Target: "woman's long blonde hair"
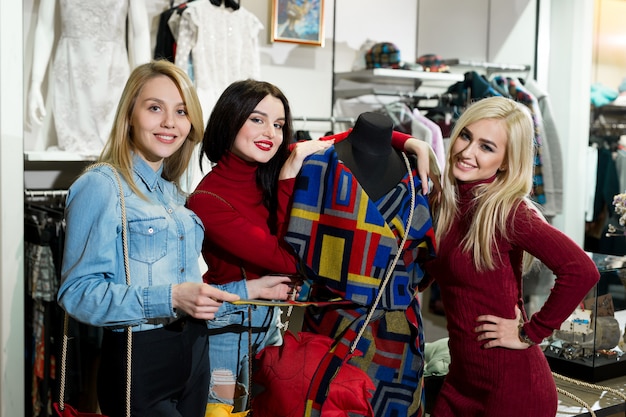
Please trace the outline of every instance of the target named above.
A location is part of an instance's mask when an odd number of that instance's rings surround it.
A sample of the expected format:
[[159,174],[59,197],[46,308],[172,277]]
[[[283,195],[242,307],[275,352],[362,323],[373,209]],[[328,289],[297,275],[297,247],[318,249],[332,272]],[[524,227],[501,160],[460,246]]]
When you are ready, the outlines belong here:
[[[445,235],[459,214],[457,181],[452,172],[455,157],[451,151],[460,134],[465,127],[483,119],[501,120],[507,135],[505,158],[506,169],[498,170],[494,182],[477,186],[474,192],[475,208],[469,230],[460,243],[465,252],[472,252],[475,266],[480,271],[487,269],[491,270],[495,268],[494,255],[500,256],[495,251],[494,242],[496,235],[507,237],[507,217],[520,204],[527,204],[536,210],[536,207],[529,197],[532,191],[534,167],[534,128],[529,110],[521,104],[505,97],[492,97],[479,100],[468,107],[463,113],[455,125],[447,151],[447,159],[443,177],[442,194],[436,222],[436,237],[438,241]],[[525,254],[524,266],[526,271],[532,265],[532,257]]]
[[132,153],[136,148],[132,134],[130,123],[136,101],[142,89],[149,80],[159,76],[165,76],[172,80],[178,89],[185,104],[187,112],[187,116],[191,123],[191,130],[183,144],[174,154],[164,160],[162,177],[173,182],[180,188],[180,179],[188,167],[195,146],[202,141],[204,130],[201,106],[195,89],[191,81],[185,72],[174,64],[166,60],[157,60],[136,67],[129,76],[117,108],[111,134],[99,158],[99,162],[107,162],[115,166],[135,193],[142,195],[133,180],[132,169]]

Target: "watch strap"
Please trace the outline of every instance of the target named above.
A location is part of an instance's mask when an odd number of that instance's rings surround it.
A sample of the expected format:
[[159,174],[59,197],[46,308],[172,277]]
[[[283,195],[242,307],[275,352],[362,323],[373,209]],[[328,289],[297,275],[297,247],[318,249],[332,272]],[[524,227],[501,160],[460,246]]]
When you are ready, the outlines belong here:
[[519,329],[519,340],[524,343],[529,344],[527,345],[532,346],[536,344],[535,342],[530,339],[530,338],[526,333],[523,326],[520,326]]

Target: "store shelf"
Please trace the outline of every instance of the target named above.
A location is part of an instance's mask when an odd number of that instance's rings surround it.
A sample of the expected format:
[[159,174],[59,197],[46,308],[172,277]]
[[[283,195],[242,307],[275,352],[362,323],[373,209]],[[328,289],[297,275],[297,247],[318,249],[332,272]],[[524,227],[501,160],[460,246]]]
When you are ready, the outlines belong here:
[[483,69],[489,73],[494,72],[529,72],[531,68],[531,65],[519,64],[508,64],[478,61],[454,59],[448,59],[443,61],[446,65],[458,67],[466,67],[478,69]]
[[446,89],[451,85],[464,79],[464,74],[435,72],[381,68],[335,73],[334,100],[341,98],[347,99],[369,95],[381,96],[413,97],[424,94],[420,88],[427,87],[432,87],[436,90]]
[[99,157],[95,155],[86,155],[63,151],[26,151],[24,154],[24,160],[32,162],[67,162],[69,161],[80,162],[94,161]]
[[417,81],[418,84],[426,82],[431,83],[445,83],[449,84],[455,82],[461,81],[465,78],[463,74],[419,71],[383,68],[372,69],[348,72],[343,72],[335,73],[335,82],[342,80],[346,80],[363,83],[386,84],[393,84],[395,85],[402,84],[414,86]]
[[444,98],[452,99],[456,96],[451,93],[432,93],[420,92],[419,90],[396,88],[397,89],[387,88],[382,88],[369,86],[349,86],[351,87],[337,88],[335,90],[335,98],[352,98],[366,95],[387,96],[392,96],[410,99],[433,100],[437,100]]
[[[626,412],[626,404],[622,398],[609,391],[601,389],[600,390],[590,389],[575,383],[563,381],[559,379],[555,379],[557,387],[574,394],[592,407],[596,417],[610,417],[622,415]],[[563,394],[559,394],[559,401],[556,417],[589,417],[592,415],[588,411],[577,402]],[[626,377],[619,377],[614,379],[603,381],[601,385],[618,391],[624,393],[626,388]]]

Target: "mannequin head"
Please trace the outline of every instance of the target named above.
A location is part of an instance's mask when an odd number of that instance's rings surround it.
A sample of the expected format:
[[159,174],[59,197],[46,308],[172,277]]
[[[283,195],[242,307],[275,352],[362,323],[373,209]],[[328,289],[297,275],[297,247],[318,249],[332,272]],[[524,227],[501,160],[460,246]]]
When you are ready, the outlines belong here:
[[363,152],[372,156],[376,155],[381,156],[387,155],[392,151],[391,143],[393,128],[393,122],[389,117],[381,113],[373,112],[365,112],[360,114],[354,126],[347,138],[355,152]]
[[352,130],[344,141],[335,144],[335,150],[343,163],[347,166],[371,199],[377,200],[398,184],[408,171],[400,154],[393,149],[392,144],[393,122],[389,117],[381,113],[371,112],[367,112],[360,114]]

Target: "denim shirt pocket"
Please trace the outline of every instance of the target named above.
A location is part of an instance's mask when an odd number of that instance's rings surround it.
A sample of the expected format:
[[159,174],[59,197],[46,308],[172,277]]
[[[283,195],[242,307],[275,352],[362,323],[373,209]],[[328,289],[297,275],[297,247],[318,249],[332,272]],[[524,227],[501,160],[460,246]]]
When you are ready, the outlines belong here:
[[129,233],[129,255],[132,259],[149,264],[157,261],[165,256],[167,252],[167,236],[168,223],[166,219],[164,217],[147,219],[128,221]]
[[205,231],[204,226],[200,218],[196,214],[192,213],[191,217],[194,221],[193,228],[194,226],[195,242],[195,247],[199,252],[202,248],[205,235]]

